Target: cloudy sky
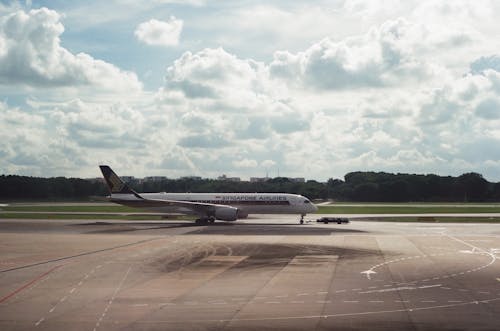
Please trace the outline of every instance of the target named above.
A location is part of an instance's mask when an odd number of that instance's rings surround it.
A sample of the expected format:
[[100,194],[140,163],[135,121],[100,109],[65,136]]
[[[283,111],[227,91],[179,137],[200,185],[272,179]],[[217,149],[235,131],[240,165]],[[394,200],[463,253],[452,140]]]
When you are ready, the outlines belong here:
[[313,1],[264,1],[152,0],[60,1],[0,2],[0,173],[45,176],[98,177],[98,164],[107,163],[124,175],[146,176],[150,175],[215,177],[222,174],[241,177],[278,175],[323,180],[342,177],[347,172],[359,170],[457,175],[470,171],[482,173],[490,182],[500,180],[500,1],[349,0]]

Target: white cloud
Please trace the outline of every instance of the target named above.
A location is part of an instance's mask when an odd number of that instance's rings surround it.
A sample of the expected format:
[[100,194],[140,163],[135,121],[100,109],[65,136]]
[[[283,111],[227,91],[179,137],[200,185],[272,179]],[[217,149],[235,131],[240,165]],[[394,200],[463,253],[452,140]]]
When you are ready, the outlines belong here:
[[183,26],[183,21],[172,16],[168,21],[162,21],[154,19],[142,23],[138,25],[134,33],[138,40],[149,45],[162,46],[174,46],[178,45],[180,36]]
[[231,163],[237,168],[256,168],[258,165],[257,161],[252,159],[244,159],[240,160],[236,160]]
[[134,73],[123,71],[111,64],[94,58],[85,53],[73,54],[60,45],[60,36],[64,30],[59,13],[45,8],[29,10],[29,12],[17,11],[0,18],[0,45],[4,45],[0,54],[0,84],[11,86],[18,84],[25,86],[45,88],[52,87],[83,87],[87,86],[96,88],[95,93],[99,93],[99,90],[112,91],[124,91],[131,92],[140,90],[142,86]]
[[444,69],[430,63],[424,55],[430,52],[435,52],[440,48],[459,47],[464,43],[468,43],[469,37],[465,32],[455,32],[444,29],[430,32],[428,27],[400,18],[396,20],[388,21],[377,27],[373,28],[366,34],[335,41],[330,38],[326,38],[310,47],[304,51],[294,54],[287,51],[276,51],[269,68],[273,77],[281,78],[293,85],[324,90],[350,89],[364,87],[382,87],[421,82],[443,73]]

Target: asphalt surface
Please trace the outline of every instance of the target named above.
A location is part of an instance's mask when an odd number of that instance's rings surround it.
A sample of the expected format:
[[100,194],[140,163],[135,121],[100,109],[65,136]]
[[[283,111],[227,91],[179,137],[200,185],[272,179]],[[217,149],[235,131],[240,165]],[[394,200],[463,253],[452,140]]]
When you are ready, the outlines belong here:
[[0,220],[0,330],[291,330],[499,330],[500,324],[500,224],[393,223],[354,221],[348,224],[319,224],[312,222],[299,226],[295,216],[263,216],[234,223],[196,226],[188,222],[160,221],[31,220],[9,219]]

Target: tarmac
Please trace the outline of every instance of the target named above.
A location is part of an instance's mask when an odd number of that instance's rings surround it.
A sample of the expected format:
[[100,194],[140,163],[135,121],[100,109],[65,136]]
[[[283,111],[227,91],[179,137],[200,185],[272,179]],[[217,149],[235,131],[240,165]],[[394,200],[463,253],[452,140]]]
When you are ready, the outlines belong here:
[[0,330],[336,330],[499,330],[500,321],[500,224],[414,223],[352,221],[348,224],[319,224],[312,221],[300,226],[295,215],[264,215],[257,218],[197,227],[188,221],[50,220],[0,219]]

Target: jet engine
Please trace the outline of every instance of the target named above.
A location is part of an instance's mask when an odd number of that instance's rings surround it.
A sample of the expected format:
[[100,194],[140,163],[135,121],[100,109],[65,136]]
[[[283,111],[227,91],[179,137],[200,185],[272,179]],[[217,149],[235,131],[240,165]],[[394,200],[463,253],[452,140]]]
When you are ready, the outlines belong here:
[[239,215],[239,211],[237,208],[229,206],[225,207],[217,207],[215,210],[215,215],[214,213],[215,218],[220,220],[227,221],[233,221],[237,220]]

